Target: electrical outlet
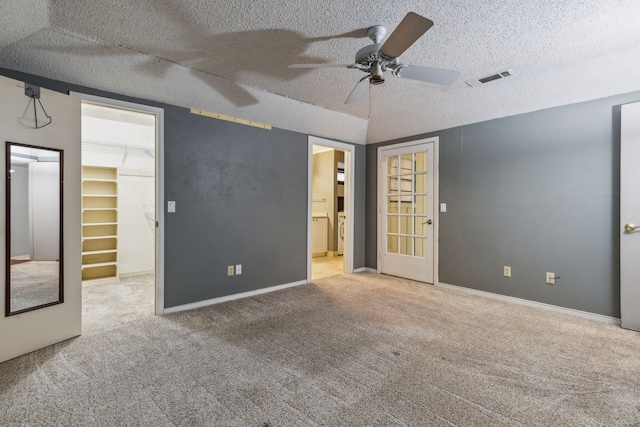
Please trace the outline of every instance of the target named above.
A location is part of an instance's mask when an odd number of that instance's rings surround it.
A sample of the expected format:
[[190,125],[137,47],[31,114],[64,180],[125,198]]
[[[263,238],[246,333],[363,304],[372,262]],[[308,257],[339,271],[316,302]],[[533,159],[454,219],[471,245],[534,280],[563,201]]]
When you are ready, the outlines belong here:
[[234,267],[235,266],[231,265],[227,267],[229,268],[228,269],[227,272],[228,276],[233,276],[234,274]]
[[511,267],[509,266],[504,266],[503,269],[503,276],[506,277],[511,277]]
[[545,282],[548,284],[554,285],[555,283],[555,274],[552,272],[546,272]]
[[242,266],[241,264],[237,264],[235,267],[235,274],[237,275],[241,275],[242,273]]

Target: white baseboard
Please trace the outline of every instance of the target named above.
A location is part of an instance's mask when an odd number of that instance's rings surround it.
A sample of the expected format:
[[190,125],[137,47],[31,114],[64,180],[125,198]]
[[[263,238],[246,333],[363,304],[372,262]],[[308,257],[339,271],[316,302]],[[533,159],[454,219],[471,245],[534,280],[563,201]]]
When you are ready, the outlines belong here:
[[354,273],[363,273],[361,272],[372,273],[377,274],[378,273],[377,269],[375,269],[367,267],[364,267],[354,270]]
[[155,274],[155,270],[149,270],[147,271],[143,271],[124,273],[120,273],[119,276],[121,278],[133,277],[138,276],[151,274]]
[[570,315],[604,323],[619,325],[622,321],[618,318],[572,309],[553,305],[504,295],[497,294],[465,287],[438,282],[437,286],[449,289],[455,290],[508,302],[542,309]]
[[188,310],[194,309],[225,302],[250,297],[276,291],[309,283],[305,280],[303,280],[287,284],[279,285],[266,288],[234,294],[187,304],[165,308],[163,314],[168,314]]

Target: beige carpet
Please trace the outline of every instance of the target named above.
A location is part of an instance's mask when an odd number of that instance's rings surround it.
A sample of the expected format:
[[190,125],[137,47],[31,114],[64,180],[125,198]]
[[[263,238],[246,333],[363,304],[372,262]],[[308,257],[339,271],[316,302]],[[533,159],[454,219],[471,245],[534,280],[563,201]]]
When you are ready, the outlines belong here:
[[[517,425],[591,426],[640,425],[640,335],[614,326],[374,274],[335,275],[312,284],[187,312],[157,318],[148,309],[123,308],[122,304],[149,306],[149,293],[142,281],[127,288],[122,299],[107,289],[103,308],[85,311],[85,317],[113,310],[123,320],[84,320],[92,326],[80,337],[0,364],[0,425],[148,425],[152,426],[197,425],[284,426],[315,425],[347,426],[356,425],[472,426]],[[100,288],[90,288],[85,293],[99,293]]]
[[10,281],[11,285],[11,311],[13,312],[57,301],[59,300],[59,274],[60,264],[56,261],[33,261],[16,259],[17,263],[11,263]]

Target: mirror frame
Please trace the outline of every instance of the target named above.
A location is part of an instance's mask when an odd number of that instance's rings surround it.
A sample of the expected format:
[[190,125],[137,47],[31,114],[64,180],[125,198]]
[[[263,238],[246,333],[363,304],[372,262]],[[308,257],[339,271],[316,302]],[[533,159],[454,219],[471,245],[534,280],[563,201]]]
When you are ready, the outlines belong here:
[[[63,155],[64,150],[60,149],[6,141],[5,146],[5,153],[6,157],[5,165],[6,181],[5,191],[6,195],[5,199],[6,215],[6,230],[5,277],[5,317],[19,314],[63,303],[64,301],[64,286],[63,237],[63,176],[64,166]],[[54,301],[14,311],[11,311],[11,245],[11,146],[16,146],[57,152],[59,155],[59,160],[60,164],[59,169],[59,223],[59,276],[58,299]]]

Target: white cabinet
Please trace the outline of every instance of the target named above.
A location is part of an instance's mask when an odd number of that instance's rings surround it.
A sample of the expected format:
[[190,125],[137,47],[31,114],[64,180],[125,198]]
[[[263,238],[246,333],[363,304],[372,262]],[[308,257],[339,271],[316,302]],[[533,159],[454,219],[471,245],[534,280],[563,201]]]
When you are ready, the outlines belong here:
[[312,257],[322,256],[326,256],[328,249],[328,217],[313,217],[312,220]]

